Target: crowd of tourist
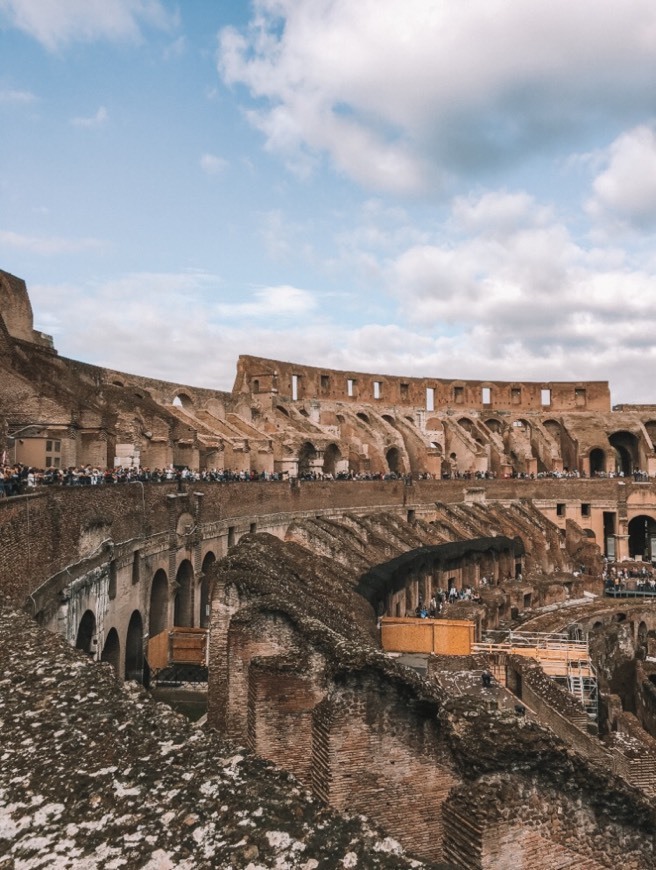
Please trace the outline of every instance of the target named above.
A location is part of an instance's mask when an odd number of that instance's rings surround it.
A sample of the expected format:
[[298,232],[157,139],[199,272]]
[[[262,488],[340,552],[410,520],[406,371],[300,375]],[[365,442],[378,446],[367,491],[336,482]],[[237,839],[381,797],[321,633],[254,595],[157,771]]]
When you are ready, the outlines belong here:
[[652,566],[646,566],[618,567],[611,563],[607,563],[604,572],[604,580],[605,588],[611,592],[636,592],[647,593],[656,595],[656,579]]
[[[150,483],[175,482],[208,482],[212,483],[289,480],[292,476],[287,472],[234,471],[229,469],[215,469],[199,471],[170,466],[165,468],[131,467],[119,467],[104,469],[88,465],[76,467],[38,469],[16,463],[0,465],[0,497],[22,494],[44,486],[92,486],[135,482]],[[386,473],[374,472],[339,472],[334,474],[318,471],[302,472],[298,477],[304,481],[376,481],[380,480],[393,481],[432,480],[435,476],[427,472],[404,474],[390,471]],[[583,473],[565,470],[532,474],[516,472],[503,477],[518,480],[585,478]],[[499,478],[495,472],[466,472],[453,471],[441,473],[442,480],[493,480]],[[636,481],[646,481],[650,478],[646,472],[637,469],[632,476]],[[598,474],[593,477],[623,477],[620,473]]]

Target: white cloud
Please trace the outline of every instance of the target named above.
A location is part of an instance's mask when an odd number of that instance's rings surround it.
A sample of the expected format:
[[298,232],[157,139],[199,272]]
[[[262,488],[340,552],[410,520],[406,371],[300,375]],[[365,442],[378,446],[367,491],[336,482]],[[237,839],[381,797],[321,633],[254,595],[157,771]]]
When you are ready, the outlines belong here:
[[36,97],[32,92],[23,90],[11,89],[0,89],[0,104],[7,104],[12,103],[23,104],[35,102]]
[[228,167],[228,161],[220,157],[209,153],[205,153],[200,157],[199,165],[204,172],[209,175],[217,175],[223,172]]
[[85,117],[76,117],[71,120],[71,125],[82,128],[93,128],[103,126],[107,121],[109,117],[107,109],[101,105],[94,115]]
[[626,132],[613,142],[606,153],[606,166],[595,178],[593,184],[593,195],[588,204],[588,211],[593,217],[603,221],[616,220],[640,228],[654,228],[656,224],[656,132],[652,127],[641,125]]
[[0,18],[34,38],[49,50],[57,50],[76,41],[89,42],[104,40],[138,42],[142,25],[165,29],[172,28],[176,18],[170,14],[159,0],[0,0]]
[[397,0],[305,0],[259,0],[247,29],[224,28],[220,34],[219,68],[226,84],[245,84],[260,105],[248,115],[265,134],[269,148],[282,154],[289,165],[311,172],[318,155],[327,154],[338,169],[366,185],[393,191],[416,191],[447,184],[453,173],[515,160],[595,125],[600,117],[622,119],[651,108],[652,84],[656,71],[656,7],[651,0],[626,0],[621,4],[600,4],[595,0],[525,0],[521,4],[500,0],[444,1],[406,0],[401,11]]
[[253,293],[254,300],[250,302],[234,303],[217,305],[215,310],[222,318],[266,318],[295,317],[311,311],[316,307],[316,302],[312,294],[302,289],[287,285],[260,288]]
[[21,250],[44,256],[77,253],[88,250],[99,250],[105,247],[105,243],[99,239],[89,238],[67,238],[52,236],[31,236],[9,231],[0,230],[0,245],[7,248]]

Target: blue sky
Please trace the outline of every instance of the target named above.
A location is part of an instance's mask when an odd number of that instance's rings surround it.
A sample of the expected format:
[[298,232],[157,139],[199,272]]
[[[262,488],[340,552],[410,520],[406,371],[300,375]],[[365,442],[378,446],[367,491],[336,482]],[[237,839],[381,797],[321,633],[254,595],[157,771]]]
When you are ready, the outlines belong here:
[[265,0],[251,4],[201,0],[0,0],[0,267],[27,280],[37,327],[54,335],[60,354],[115,368],[218,389],[230,389],[240,352],[330,367],[396,374],[485,379],[610,380],[614,402],[656,402],[656,4],[651,0],[468,0]]

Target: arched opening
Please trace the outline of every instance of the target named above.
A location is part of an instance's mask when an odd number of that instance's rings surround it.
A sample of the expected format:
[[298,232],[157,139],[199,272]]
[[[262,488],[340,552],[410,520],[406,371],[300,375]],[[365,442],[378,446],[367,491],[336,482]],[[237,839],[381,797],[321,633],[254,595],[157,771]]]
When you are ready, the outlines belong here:
[[488,418],[485,422],[486,427],[491,431],[497,434],[501,434],[503,426],[501,422],[497,419],[493,418]]
[[129,622],[126,639],[125,680],[133,680],[143,684],[144,670],[143,635],[143,623],[141,615],[139,611],[135,610],[132,615]]
[[457,421],[459,426],[460,426],[468,432],[470,433],[473,431],[474,427],[473,421],[470,418],[462,417]]
[[94,644],[96,629],[96,621],[94,613],[88,609],[83,615],[79,625],[76,639],[75,648],[83,651],[91,655],[95,654]]
[[629,554],[630,558],[638,558],[648,562],[656,557],[656,520],[646,515],[642,515],[632,518],[628,524],[629,540]]
[[108,634],[101,655],[101,661],[111,663],[117,677],[119,676],[120,658],[120,642],[118,632],[113,627]]
[[609,438],[610,443],[615,450],[616,458],[616,471],[626,476],[630,476],[638,465],[638,441],[635,435],[626,431],[621,431],[612,434]]
[[621,623],[626,621],[626,613],[619,612],[613,615],[613,621],[617,623]]
[[276,406],[276,410],[283,414],[284,416],[289,417],[289,413],[287,409],[282,406]]
[[383,416],[382,414],[382,419],[390,425],[394,427],[395,423],[394,418],[390,415],[388,414],[384,414]]
[[593,476],[597,474],[604,474],[606,471],[606,459],[604,450],[600,448],[595,448],[590,451],[589,457],[590,467],[590,476]]
[[368,424],[369,422],[369,417],[363,412],[358,412],[356,415],[358,419],[359,419]]
[[214,552],[208,552],[203,560],[202,567],[202,578],[200,588],[200,626],[204,628],[208,628],[210,623],[210,612],[211,600],[210,596],[211,590],[211,582],[208,574],[216,559]]
[[544,421],[543,426],[555,441],[560,445],[561,433],[561,425],[555,420],[552,419]]
[[175,395],[172,401],[172,404],[177,407],[181,407],[186,410],[190,410],[193,409],[193,401],[189,395],[182,392]]
[[169,624],[168,611],[169,591],[167,574],[163,569],[159,569],[154,575],[151,587],[149,614],[149,637],[153,638],[167,628]]
[[334,444],[330,444],[324,451],[323,469],[323,474],[335,476],[337,469],[337,464],[341,458],[341,452],[338,446]]
[[601,631],[603,628],[603,622],[599,621],[597,621],[593,624],[592,628],[592,631],[595,632]]
[[313,444],[309,442],[305,442],[302,446],[299,452],[298,461],[298,473],[299,477],[308,476],[314,469],[313,462],[316,458],[316,450]]
[[637,646],[642,648],[646,651],[647,643],[648,629],[646,623],[643,621],[641,621],[638,627],[637,634]]
[[643,424],[646,430],[651,443],[652,447],[656,449],[656,421],[652,420]]
[[401,473],[401,463],[399,451],[397,447],[391,447],[386,453],[386,459],[388,467],[390,473],[397,474]]
[[176,575],[176,593],[174,601],[174,626],[179,627],[191,627],[193,624],[193,568],[190,561],[185,559],[180,565]]

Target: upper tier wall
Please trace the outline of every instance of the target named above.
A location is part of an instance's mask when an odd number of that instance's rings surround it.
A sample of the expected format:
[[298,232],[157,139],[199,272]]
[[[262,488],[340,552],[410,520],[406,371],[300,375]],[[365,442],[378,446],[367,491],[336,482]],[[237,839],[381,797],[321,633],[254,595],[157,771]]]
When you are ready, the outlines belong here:
[[327,369],[249,356],[240,356],[233,393],[278,394],[284,400],[320,400],[349,402],[355,404],[398,405],[437,411],[452,407],[494,411],[574,412],[581,411],[610,411],[610,391],[607,381],[558,382],[488,381],[454,380],[434,378],[410,378]]

